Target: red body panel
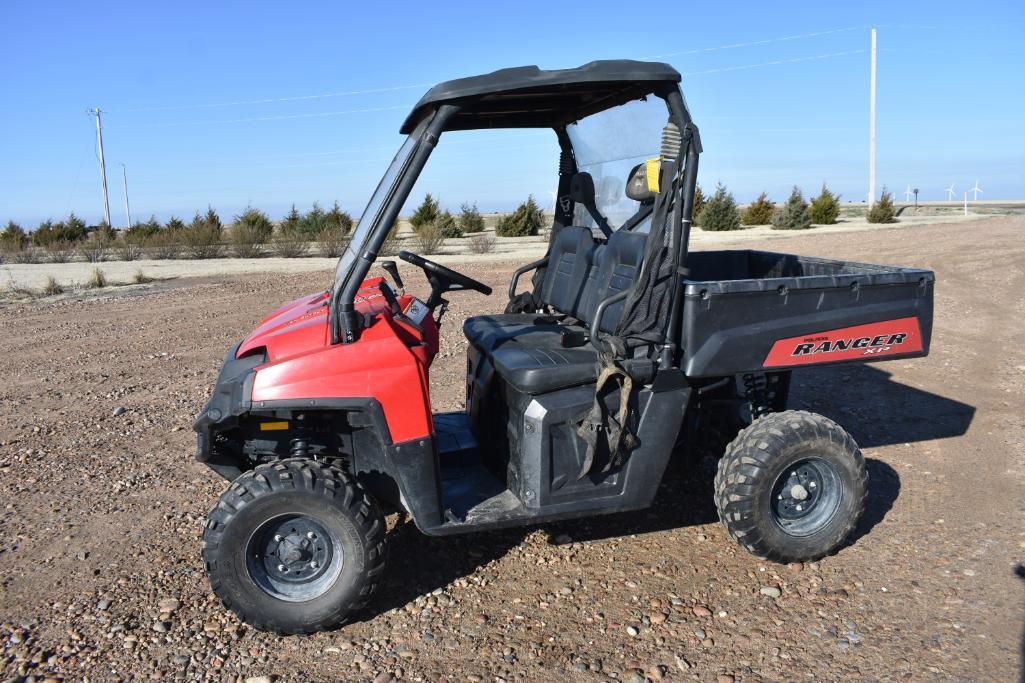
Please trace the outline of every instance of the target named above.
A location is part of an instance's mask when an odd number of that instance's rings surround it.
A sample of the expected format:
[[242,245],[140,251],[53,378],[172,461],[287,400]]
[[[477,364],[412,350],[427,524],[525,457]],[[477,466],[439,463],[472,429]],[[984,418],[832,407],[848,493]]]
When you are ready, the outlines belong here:
[[832,330],[778,340],[773,346],[763,363],[765,367],[795,366],[849,360],[870,360],[879,357],[921,352],[923,348],[920,327],[916,317],[898,319]]
[[[268,362],[256,368],[252,402],[332,398],[372,398],[380,402],[394,443],[430,435],[433,430],[429,393],[428,370],[438,349],[438,328],[432,316],[426,316],[418,328],[400,318],[394,319],[381,289],[387,285],[382,277],[364,281],[355,301],[359,313],[372,315],[371,324],[363,330],[356,344],[329,344],[327,293],[308,296],[286,304],[265,318],[238,348],[238,357],[260,348],[265,349]],[[405,295],[397,300],[403,310],[413,298]]]

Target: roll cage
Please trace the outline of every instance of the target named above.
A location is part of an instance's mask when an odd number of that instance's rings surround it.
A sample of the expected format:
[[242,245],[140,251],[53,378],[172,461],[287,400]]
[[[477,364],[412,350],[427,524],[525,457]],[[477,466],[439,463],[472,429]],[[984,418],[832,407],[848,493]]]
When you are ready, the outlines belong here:
[[[489,74],[444,82],[431,88],[412,110],[399,131],[408,136],[371,199],[338,266],[329,303],[331,343],[350,343],[356,341],[365,322],[356,312],[354,300],[393,224],[441,135],[448,131],[500,128],[552,128],[560,146],[558,196],[551,238],[572,222],[574,207],[569,184],[577,169],[572,145],[565,126],[595,114],[651,95],[661,98],[666,104],[669,122],[678,130],[679,154],[670,153],[675,159],[662,159],[661,172],[671,171],[672,177],[662,179],[657,203],[665,220],[651,224],[649,241],[658,241],[665,232],[672,236],[674,272],[685,261],[688,245],[699,156],[701,147],[699,135],[679,87],[680,74],[668,64],[621,60],[595,61],[574,69],[542,70],[535,66],[504,69]],[[666,327],[666,348],[679,348],[677,324]],[[543,275],[543,259],[535,276]],[[664,135],[663,154],[667,154]]]

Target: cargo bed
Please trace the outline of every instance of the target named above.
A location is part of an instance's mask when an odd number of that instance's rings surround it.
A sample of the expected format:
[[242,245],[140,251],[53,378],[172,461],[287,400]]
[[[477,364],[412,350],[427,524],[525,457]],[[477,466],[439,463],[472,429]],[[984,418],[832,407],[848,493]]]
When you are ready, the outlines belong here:
[[688,275],[684,278],[684,304],[682,316],[683,368],[688,377],[712,377],[776,369],[847,362],[858,362],[927,355],[931,336],[934,274],[928,270],[883,266],[754,250],[692,251],[687,258]]

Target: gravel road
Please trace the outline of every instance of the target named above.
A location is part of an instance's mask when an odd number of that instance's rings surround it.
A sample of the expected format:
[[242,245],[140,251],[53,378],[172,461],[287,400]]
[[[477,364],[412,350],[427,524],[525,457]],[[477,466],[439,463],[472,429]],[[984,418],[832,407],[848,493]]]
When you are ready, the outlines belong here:
[[[1021,664],[1025,585],[1013,569],[1025,556],[1025,410],[1025,353],[1020,339],[1025,311],[1025,218],[1002,217],[973,222],[843,234],[802,234],[771,241],[771,250],[934,268],[937,274],[935,334],[930,358],[796,373],[791,406],[819,411],[846,426],[866,453],[871,480],[869,510],[853,544],[821,562],[786,567],[757,560],[736,546],[717,522],[711,500],[712,461],[676,463],[650,512],[464,537],[429,539],[393,517],[390,566],[384,586],[359,621],[332,633],[286,638],[254,632],[220,607],[209,591],[198,553],[204,514],[226,484],[192,459],[191,419],[205,401],[226,349],[278,302],[328,286],[330,271],[177,280],[120,294],[0,306],[0,679],[135,680],[139,679],[453,681],[648,680],[1014,680]],[[455,293],[431,381],[436,410],[461,409],[465,344],[458,323],[465,315],[500,310],[501,296]],[[459,268],[503,291],[514,263],[467,263]],[[406,282],[421,284],[422,276],[406,269]]]

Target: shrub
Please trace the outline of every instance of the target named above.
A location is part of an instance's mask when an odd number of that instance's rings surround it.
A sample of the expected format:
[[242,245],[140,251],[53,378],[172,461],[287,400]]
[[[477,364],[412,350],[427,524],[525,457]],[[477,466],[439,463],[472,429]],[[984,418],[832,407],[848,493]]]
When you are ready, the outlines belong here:
[[102,288],[107,286],[108,282],[104,272],[98,268],[94,268],[85,284],[86,288]]
[[402,241],[398,234],[398,228],[396,223],[389,230],[385,239],[379,251],[379,255],[386,256],[394,256],[398,254],[401,249]]
[[174,234],[182,232],[186,227],[184,221],[176,216],[172,216],[167,222],[164,227],[164,231]]
[[131,236],[126,232],[121,234],[114,244],[114,248],[117,260],[126,261],[133,261],[142,257],[143,251],[144,238],[137,236]]
[[485,228],[485,222],[477,207],[476,203],[472,204],[465,203],[461,205],[461,210],[459,218],[459,226],[464,234],[475,233],[482,232]]
[[51,276],[47,276],[47,277],[42,288],[42,293],[46,296],[51,296],[60,294],[64,292],[63,288],[55,278]]
[[477,254],[483,254],[492,252],[495,246],[496,240],[495,236],[490,233],[480,232],[470,236],[469,241],[469,246],[472,253]]
[[239,258],[252,258],[260,256],[262,252],[259,245],[264,243],[273,235],[273,225],[267,216],[257,209],[247,208],[241,215],[237,216],[231,232],[231,248],[234,255]]
[[514,212],[503,217],[496,226],[496,235],[506,237],[530,236],[537,235],[544,223],[543,211],[537,204],[531,195],[528,200],[519,206]]
[[419,231],[422,227],[435,224],[440,215],[440,208],[439,201],[435,199],[428,193],[421,204],[416,210],[410,220],[411,225],[415,231]]
[[144,249],[148,256],[153,259],[162,260],[178,258],[182,254],[183,247],[180,240],[182,236],[183,232],[177,229],[173,230],[167,227],[144,241]]
[[81,241],[78,247],[78,252],[83,256],[86,261],[93,263],[105,261],[109,253],[110,239],[106,233],[98,231],[88,239]]
[[353,226],[353,218],[346,212],[341,210],[337,201],[335,201],[331,209],[326,214],[326,230],[337,230],[342,235],[348,234],[351,230]]
[[459,238],[463,237],[463,231],[451,213],[447,211],[443,211],[439,216],[435,223],[435,227],[437,227],[445,238]]
[[782,230],[792,230],[807,229],[811,227],[811,218],[808,211],[808,207],[799,188],[795,186],[787,202],[778,209],[773,218],[773,229]]
[[221,254],[221,238],[222,226],[219,219],[212,209],[209,209],[206,216],[201,216],[198,212],[190,223],[180,234],[180,238],[183,245],[185,254],[190,258],[197,259],[204,259],[215,258]]
[[345,250],[348,245],[349,241],[345,231],[341,228],[336,226],[325,229],[318,237],[318,246],[321,254],[326,257],[335,258],[339,257]]
[[767,194],[764,192],[744,210],[741,219],[742,223],[749,226],[762,225],[767,225],[771,223],[775,209],[775,204],[767,199]]
[[72,212],[65,221],[55,223],[48,219],[42,222],[33,233],[32,240],[37,246],[45,246],[54,241],[62,240],[70,242],[74,242],[85,239],[88,233],[85,223]]
[[700,185],[696,185],[693,203],[692,218],[693,225],[699,225],[700,215],[705,203],[705,199]]
[[741,223],[739,211],[733,195],[726,190],[725,186],[720,183],[711,199],[704,206],[702,212],[702,221],[701,226],[703,230],[714,231],[730,231],[740,229]]
[[314,203],[310,211],[300,216],[297,222],[296,230],[306,236],[308,240],[314,238],[322,232],[327,226],[327,215],[317,203]]
[[820,194],[813,199],[810,204],[809,211],[812,222],[816,224],[834,224],[839,216],[841,207],[839,199],[839,195],[833,194],[824,182]]
[[[87,228],[84,221],[71,212],[63,223],[58,225],[63,228],[61,233],[56,238],[73,242],[85,239],[88,234]],[[100,233],[109,233],[109,227],[105,224],[101,224]]]
[[13,221],[9,221],[0,235],[0,249],[7,250],[21,250],[28,242],[28,236],[22,227]]
[[73,260],[75,251],[73,244],[65,240],[56,240],[49,243],[45,248],[48,260],[53,263],[67,263]]
[[136,284],[145,284],[153,281],[153,278],[145,275],[142,269],[138,269],[133,276],[133,282]]
[[[148,221],[141,223],[136,223],[123,232],[123,236],[131,238],[135,240],[142,240],[151,237],[159,232],[161,228],[160,224],[152,214]],[[171,220],[179,220],[173,218]]]
[[880,199],[875,202],[867,214],[867,221],[870,223],[892,223],[897,222],[895,207],[892,198],[892,194],[887,192],[884,186]]
[[232,228],[233,233],[241,230],[256,244],[261,244],[268,241],[274,233],[274,226],[267,214],[257,209],[249,207],[239,215],[235,216],[235,224]]
[[291,258],[302,257],[306,252],[309,245],[309,241],[304,233],[298,230],[294,230],[280,233],[272,240],[271,247],[273,252],[277,257]]
[[27,243],[19,247],[11,247],[10,249],[4,248],[4,254],[5,258],[13,263],[32,264],[39,263],[41,259],[41,254],[39,250],[31,245]]
[[414,241],[418,253],[425,255],[437,254],[446,239],[441,229],[436,225],[423,225],[416,233]]
[[290,233],[298,230],[299,223],[302,217],[293,203],[290,212],[279,222],[279,233]]

